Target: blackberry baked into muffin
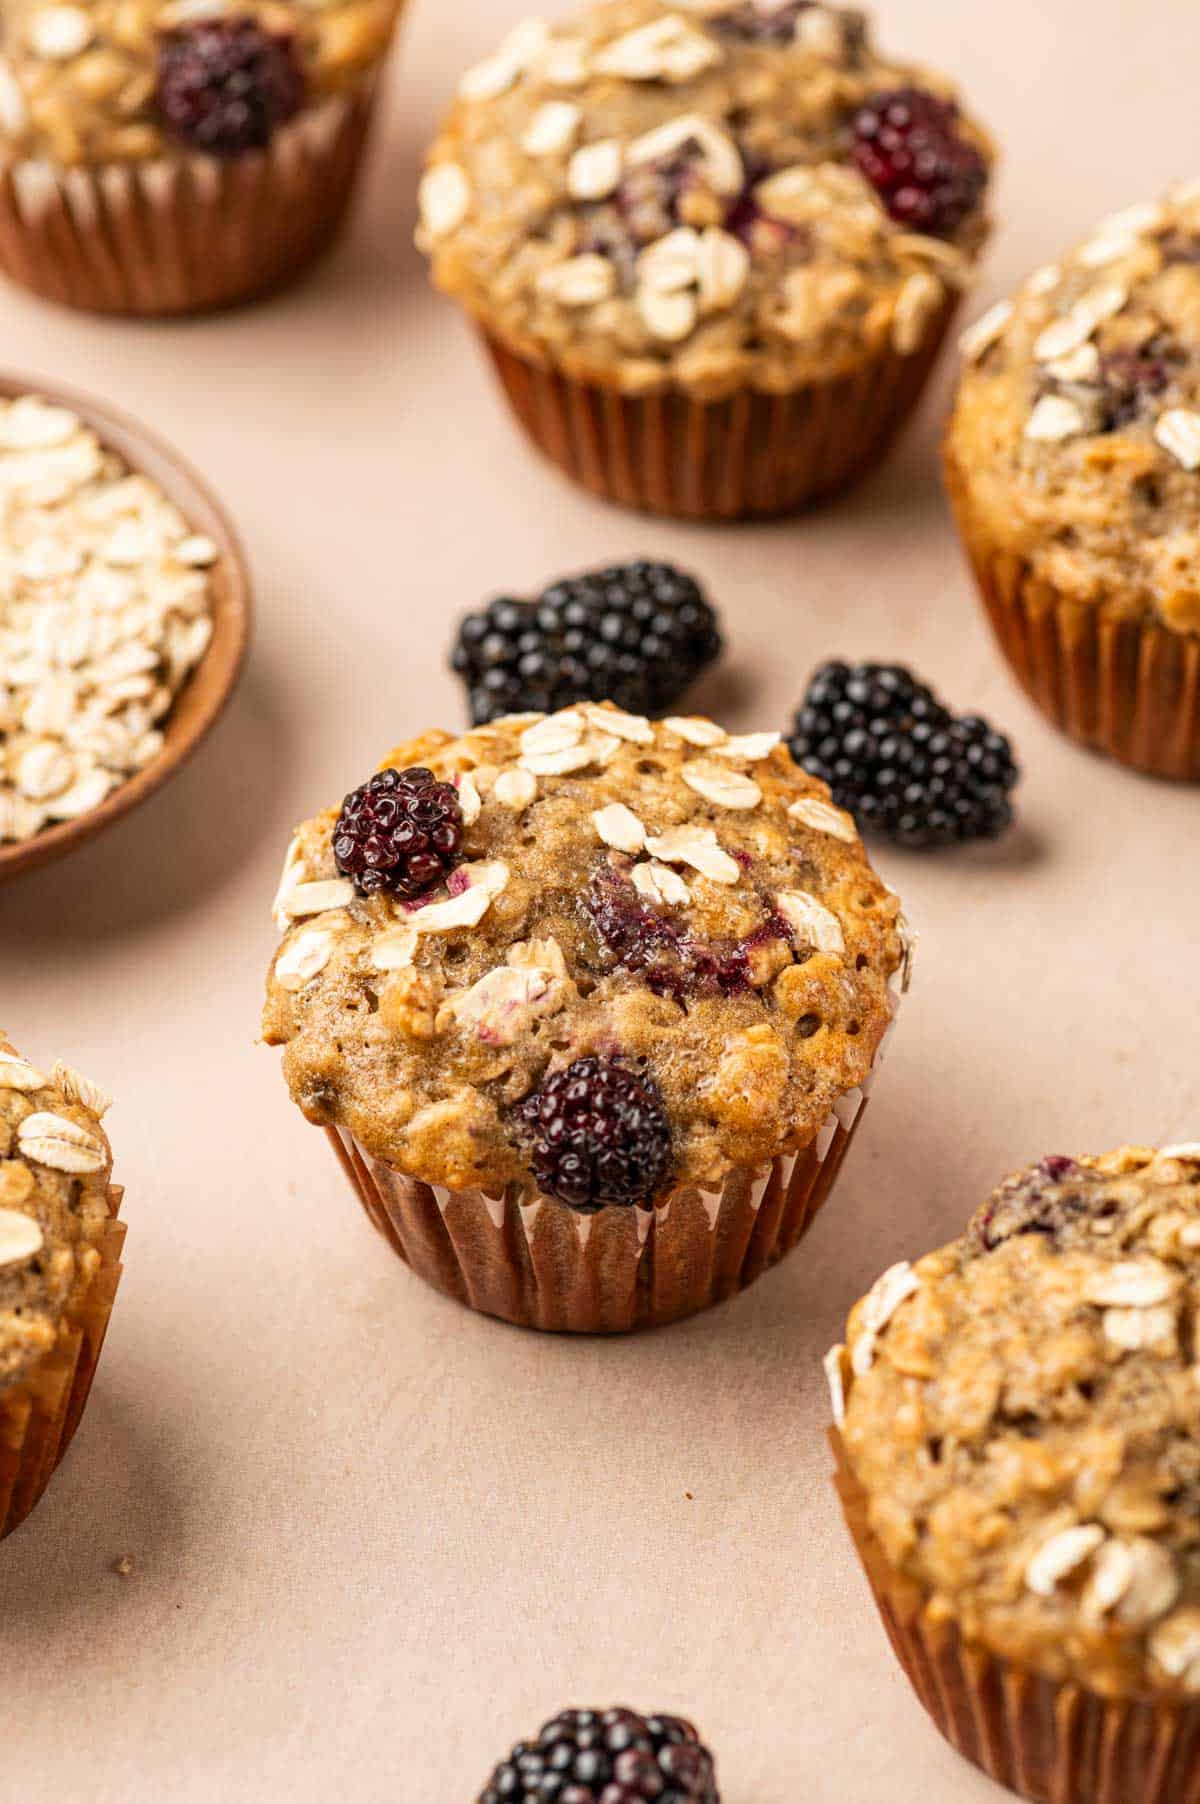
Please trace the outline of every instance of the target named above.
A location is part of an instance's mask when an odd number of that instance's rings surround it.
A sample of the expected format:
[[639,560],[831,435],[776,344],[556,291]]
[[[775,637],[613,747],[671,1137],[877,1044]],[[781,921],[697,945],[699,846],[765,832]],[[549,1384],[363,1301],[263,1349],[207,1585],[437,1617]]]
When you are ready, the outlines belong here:
[[1200,780],[1200,189],[1200,182],[1114,216],[1059,264],[1037,271],[1015,298],[991,310],[963,340],[967,361],[945,450],[948,483],[959,526],[1000,646],[1026,691],[1055,724],[1072,737],[1141,770],[1166,777]]
[[430,254],[434,280],[476,320],[516,414],[545,454],[596,493],[652,512],[707,519],[783,512],[847,485],[882,454],[917,399],[986,239],[991,149],[943,79],[877,52],[861,12],[793,0],[608,0],[559,27],[528,19],[484,62],[469,71],[431,152],[421,190],[420,244]]
[[1004,1183],[956,1243],[886,1274],[849,1317],[848,1344],[830,1355],[842,1499],[890,1638],[923,1704],[955,1747],[1001,1782],[1045,1804],[1183,1804],[1200,1784],[1200,1391],[1193,1343],[1200,1295],[1200,1144],[1158,1150],[1126,1149],[1100,1157],[1052,1158]]
[[344,216],[367,134],[375,84],[389,45],[401,0],[109,0],[6,0],[0,25],[0,268],[15,281],[54,301],[105,313],[145,315],[191,312],[244,301],[290,279],[324,247]]
[[120,1276],[124,1228],[117,1218],[123,1192],[111,1184],[112,1155],[100,1121],[110,1101],[93,1083],[60,1063],[47,1076],[22,1058],[0,1033],[0,1538],[16,1529],[36,1505],[69,1446],[85,1406],[101,1352]]
[[370,782],[300,829],[288,853],[276,908],[285,935],[269,976],[264,1037],[282,1046],[290,1092],[310,1120],[326,1127],[374,1223],[421,1277],[478,1309],[530,1327],[609,1332],[674,1320],[737,1292],[796,1243],[828,1193],[855,1127],[908,961],[898,899],[874,876],[853,826],[770,734],[731,736],[705,718],[647,719],[588,702],[553,714],[507,717],[457,738],[435,732],[397,748]]

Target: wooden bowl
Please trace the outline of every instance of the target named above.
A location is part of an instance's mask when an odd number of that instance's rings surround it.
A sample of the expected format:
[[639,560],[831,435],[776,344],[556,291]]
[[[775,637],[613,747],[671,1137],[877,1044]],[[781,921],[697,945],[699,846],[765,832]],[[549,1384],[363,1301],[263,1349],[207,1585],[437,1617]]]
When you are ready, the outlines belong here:
[[99,806],[79,818],[47,827],[28,841],[0,843],[0,882],[63,856],[134,810],[181,768],[216,723],[236,687],[248,647],[251,617],[250,583],[245,558],[231,524],[216,500],[187,464],[140,425],[92,398],[32,379],[0,374],[0,398],[13,399],[29,393],[71,410],[134,470],[152,479],[180,511],[194,531],[213,539],[221,554],[211,569],[213,636],[206,653],[185,684],[161,727],[165,737],[163,749],[151,763],[119,784]]

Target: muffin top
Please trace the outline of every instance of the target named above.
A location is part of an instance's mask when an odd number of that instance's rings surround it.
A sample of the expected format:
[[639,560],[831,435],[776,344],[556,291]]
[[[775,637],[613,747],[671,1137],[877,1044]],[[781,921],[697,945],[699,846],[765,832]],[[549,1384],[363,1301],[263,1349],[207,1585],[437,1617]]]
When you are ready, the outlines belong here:
[[1200,1374],[1193,1342],[1200,1298],[1200,1145],[1154,1150],[1126,1149],[1097,1158],[1052,1158],[1004,1183],[958,1241],[916,1263],[892,1268],[850,1315],[847,1350],[835,1349],[828,1362],[845,1448],[869,1501],[870,1520],[890,1563],[931,1593],[931,1607],[994,1652],[1055,1677],[1075,1676],[1108,1695],[1200,1692]]
[[0,21],[0,161],[39,157],[64,164],[141,160],[178,147],[227,157],[265,148],[276,130],[299,111],[351,85],[382,56],[388,44],[399,0],[188,0],[5,0]]
[[86,1290],[100,1263],[99,1244],[112,1213],[110,1198],[111,1152],[100,1121],[110,1101],[94,1084],[59,1062],[48,1076],[24,1061],[0,1032],[0,1391],[12,1384],[55,1347],[60,1319],[74,1298]]
[[[892,1012],[889,983],[907,961],[898,901],[873,873],[852,824],[769,734],[731,736],[701,717],[651,722],[604,705],[582,704],[551,716],[515,715],[457,738],[435,732],[396,748],[371,784],[301,827],[288,853],[276,910],[285,935],[269,976],[264,1037],[282,1045],[291,1094],[312,1122],[345,1126],[371,1154],[432,1185],[551,1193],[581,1208],[604,1202],[655,1204],[681,1185],[718,1186],[734,1164],[760,1165],[817,1134],[838,1098],[866,1079]],[[596,1111],[647,1140],[627,1174],[576,1185],[552,1171],[541,1129],[558,1104],[586,1110],[593,1091]],[[584,1082],[575,1098],[563,1096],[568,1069]]]
[[1071,599],[1133,617],[1153,616],[1181,634],[1200,630],[1200,185],[1194,182],[1158,204],[1135,206],[1105,221],[1091,238],[1060,263],[1037,271],[1014,298],[992,309],[963,339],[967,361],[948,441],[951,482],[964,509],[994,543],[1027,559],[1035,573]]
[[528,19],[483,63],[468,71],[432,151],[421,191],[420,245],[430,253],[435,281],[521,354],[637,393],[672,384],[709,397],[747,385],[774,392],[854,370],[892,344],[904,355],[917,350],[948,311],[948,295],[967,283],[986,234],[985,200],[991,154],[980,130],[961,114],[943,78],[888,59],[874,49],[863,14],[801,0],[609,0],[559,28]]

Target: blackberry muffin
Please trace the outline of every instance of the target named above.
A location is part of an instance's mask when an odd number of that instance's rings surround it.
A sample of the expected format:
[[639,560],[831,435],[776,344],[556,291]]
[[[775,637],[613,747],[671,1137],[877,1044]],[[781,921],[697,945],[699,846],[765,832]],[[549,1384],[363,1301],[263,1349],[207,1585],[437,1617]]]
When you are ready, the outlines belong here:
[[0,1033],[0,1538],[18,1527],[36,1505],[69,1446],[85,1406],[101,1352],[120,1276],[124,1227],[117,1219],[123,1192],[111,1184],[112,1153],[100,1122],[110,1100],[91,1082],[60,1063],[45,1075],[23,1059]]
[[591,702],[553,714],[506,717],[456,739],[438,731],[396,748],[369,783],[300,828],[289,850],[276,906],[284,937],[269,974],[264,1034],[282,1046],[289,1090],[309,1120],[325,1127],[372,1220],[419,1276],[477,1309],[529,1327],[610,1332],[669,1322],[738,1292],[797,1242],[831,1189],[858,1118],[908,964],[898,900],[873,873],[852,825],[770,734],[732,736],[702,717],[650,720]]
[[965,337],[966,365],[945,450],[948,486],[966,548],[1001,648],[1029,696],[1070,737],[1144,772],[1181,779],[1200,779],[1200,182],[1153,204],[1135,206],[1105,221],[1091,238],[1058,264],[1036,272],[1015,298],[992,309]]
[[430,153],[421,191],[420,246],[430,254],[434,279],[477,322],[516,414],[544,454],[597,494],[652,512],[696,519],[783,513],[847,485],[879,459],[917,399],[986,239],[991,148],[942,78],[876,51],[863,13],[794,0],[608,0],[558,28],[529,19],[469,73]]
[[18,283],[52,300],[97,312],[140,315],[187,313],[243,302],[290,279],[324,247],[344,217],[365,142],[378,74],[386,55],[401,0],[109,0],[7,0],[0,23],[0,269]]
[[850,1315],[847,1348],[835,1348],[828,1361],[838,1427],[839,1489],[889,1636],[924,1706],[957,1749],[1001,1782],[1043,1804],[1182,1804],[1200,1784],[1200,1394],[1194,1340],[1200,1292],[1200,1144],[1082,1158],[1053,1157],[1002,1184],[959,1240],[916,1263],[893,1267]]

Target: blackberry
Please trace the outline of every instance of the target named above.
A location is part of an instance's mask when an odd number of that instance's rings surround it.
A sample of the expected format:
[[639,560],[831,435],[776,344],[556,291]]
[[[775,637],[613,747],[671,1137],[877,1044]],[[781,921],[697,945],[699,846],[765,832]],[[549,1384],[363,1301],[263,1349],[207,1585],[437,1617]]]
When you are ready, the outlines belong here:
[[581,1214],[592,1214],[610,1205],[649,1204],[668,1178],[672,1164],[671,1130],[656,1090],[626,1067],[591,1055],[546,1078],[519,1110],[524,1125],[533,1137],[532,1166],[540,1187]]
[[688,1721],[665,1715],[644,1716],[627,1709],[565,1711],[545,1725],[534,1742],[520,1742],[495,1770],[477,1804],[720,1804],[713,1759]]
[[928,687],[903,667],[831,662],[817,670],[793,726],[789,745],[796,762],[829,785],[836,803],[853,813],[860,825],[909,848],[933,848],[998,837],[1013,821],[1010,794],[1019,777],[1009,740],[978,716],[954,717]]
[[1171,374],[1166,358],[1157,354],[1151,345],[1142,353],[1127,351],[1110,352],[1102,358],[1102,375],[1104,398],[1104,426],[1107,431],[1120,430],[1148,412],[1151,402],[1161,396],[1170,384]]
[[651,991],[680,1003],[690,996],[736,996],[752,989],[751,956],[757,948],[774,940],[791,940],[792,932],[785,918],[773,910],[760,926],[742,940],[720,946],[699,940],[642,898],[630,882],[611,867],[605,865],[592,880],[582,906],[612,965],[640,976]]
[[476,726],[507,714],[527,711],[552,712],[577,700],[609,700],[630,712],[654,715],[664,712],[720,653],[723,644],[715,612],[694,580],[669,565],[639,561],[560,581],[532,601],[503,597],[463,619],[452,654],[452,665],[468,688],[472,721]]
[[305,76],[291,36],[268,33],[251,15],[201,21],[163,34],[159,43],[157,105],[166,127],[177,140],[195,150],[226,158],[266,148],[278,128],[300,110],[305,98]]
[[722,35],[746,42],[785,46],[795,42],[797,21],[802,13],[812,10],[817,0],[775,0],[744,0],[734,11],[720,16],[713,22],[713,28]]
[[464,824],[457,791],[423,766],[400,771],[387,768],[346,797],[333,833],[333,849],[338,871],[352,879],[360,895],[368,896],[383,892],[405,899],[416,898],[444,880],[461,860],[461,843]]
[[980,202],[988,180],[987,166],[980,150],[959,132],[960,112],[955,105],[923,90],[908,87],[875,94],[859,111],[852,124],[852,157],[858,168],[878,192],[891,218],[907,227],[933,236],[950,237]]

